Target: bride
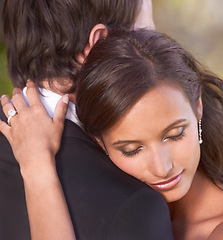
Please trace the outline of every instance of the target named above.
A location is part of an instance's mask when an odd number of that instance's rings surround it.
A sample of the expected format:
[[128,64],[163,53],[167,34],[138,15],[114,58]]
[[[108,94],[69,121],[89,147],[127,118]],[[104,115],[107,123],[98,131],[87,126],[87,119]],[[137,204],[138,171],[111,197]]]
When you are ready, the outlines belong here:
[[[113,163],[125,172],[142,181],[163,195],[169,207],[175,239],[205,239],[214,240],[221,239],[223,232],[223,157],[222,153],[223,145],[223,81],[207,71],[185,50],[171,38],[152,30],[139,30],[128,32],[116,31],[109,34],[107,38],[99,41],[91,51],[82,70],[78,84],[76,95],[76,102],[77,114],[85,132],[91,136]],[[11,127],[4,123],[0,122],[0,130],[7,138],[12,146],[15,156],[21,167],[21,171],[28,179],[29,175],[28,166],[35,167],[41,151],[41,166],[35,171],[45,171],[49,181],[40,184],[48,184],[50,191],[55,191],[58,195],[58,200],[63,197],[62,191],[50,187],[51,178],[55,175],[55,155],[59,148],[64,118],[67,107],[67,95],[63,96],[59,102],[53,119],[50,118],[39,100],[38,93],[33,83],[29,81],[27,87],[34,97],[28,96],[31,107],[27,107],[19,90],[15,90],[12,100],[18,113],[10,118]],[[62,200],[60,206],[63,211],[57,213],[56,217],[63,221],[69,221],[69,215],[65,214],[66,202]],[[4,96],[1,100],[5,114],[13,108],[8,97]],[[23,143],[21,139],[25,137],[28,140]],[[45,128],[39,122],[44,122]]]

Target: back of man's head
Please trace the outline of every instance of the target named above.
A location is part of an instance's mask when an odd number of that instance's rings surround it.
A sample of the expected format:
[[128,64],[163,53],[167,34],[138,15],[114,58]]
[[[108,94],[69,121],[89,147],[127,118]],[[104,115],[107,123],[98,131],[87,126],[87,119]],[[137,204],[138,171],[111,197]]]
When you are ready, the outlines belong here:
[[77,71],[77,62],[75,57],[82,51],[88,42],[90,32],[96,24],[101,23],[105,25],[110,29],[118,28],[125,29],[130,29],[133,25],[139,9],[141,1],[137,0],[43,0],[5,0],[3,12],[4,29],[8,58],[8,67],[10,76],[14,85],[21,88],[25,86],[27,79],[33,80],[40,86],[43,79],[52,79],[58,81],[59,85],[65,79],[71,79],[74,85],[68,90],[73,91],[75,87],[75,78]]

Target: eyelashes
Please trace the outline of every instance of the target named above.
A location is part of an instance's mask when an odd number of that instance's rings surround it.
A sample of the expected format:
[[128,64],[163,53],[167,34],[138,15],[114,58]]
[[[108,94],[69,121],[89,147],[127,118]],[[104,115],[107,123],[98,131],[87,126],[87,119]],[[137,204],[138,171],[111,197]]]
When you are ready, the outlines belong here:
[[[127,151],[121,150],[122,155],[125,157],[132,157],[138,154],[144,147],[142,145],[140,146],[134,150],[130,151]],[[185,136],[186,135],[185,133],[185,129],[183,126],[181,131],[178,135],[174,136],[171,136],[164,139],[163,141],[166,142],[167,140],[176,141],[182,140]]]
[[139,147],[132,151],[125,151],[121,150],[123,156],[128,157],[132,157],[140,152],[141,149],[142,151],[143,147],[144,146],[139,146]]
[[164,142],[169,139],[169,140],[178,141],[178,140],[182,140],[185,135],[185,129],[183,126],[182,129],[180,133],[176,136],[166,137],[168,138],[164,139]]

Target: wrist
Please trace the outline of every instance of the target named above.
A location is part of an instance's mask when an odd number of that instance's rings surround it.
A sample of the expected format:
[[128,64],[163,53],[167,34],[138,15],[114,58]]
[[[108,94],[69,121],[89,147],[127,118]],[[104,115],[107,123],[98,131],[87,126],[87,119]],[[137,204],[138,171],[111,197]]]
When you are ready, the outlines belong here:
[[31,197],[32,198],[38,195],[41,196],[42,194],[42,196],[49,193],[49,191],[53,191],[53,189],[60,187],[60,182],[57,173],[55,169],[49,168],[50,169],[41,170],[41,173],[38,174],[30,172],[25,172],[27,173],[23,175],[24,189],[25,187],[26,196],[30,198]]
[[30,158],[25,160],[21,165],[20,163],[20,171],[24,182],[34,182],[38,183],[38,182],[50,180],[56,177],[57,179],[57,175],[55,162],[55,158],[51,153],[47,152],[45,153],[41,152],[41,155],[39,154],[34,155]]

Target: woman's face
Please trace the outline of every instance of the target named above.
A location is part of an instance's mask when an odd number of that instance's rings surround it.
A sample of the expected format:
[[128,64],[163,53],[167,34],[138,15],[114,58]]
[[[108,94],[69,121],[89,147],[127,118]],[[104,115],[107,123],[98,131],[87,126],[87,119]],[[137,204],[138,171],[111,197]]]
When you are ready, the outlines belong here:
[[[144,182],[157,191],[161,193],[168,202],[179,200],[188,192],[197,169],[200,157],[200,149],[198,141],[198,121],[188,101],[181,91],[168,85],[160,84],[159,86],[152,89],[137,102],[114,126],[102,134],[102,137],[110,158],[120,169],[129,174]],[[202,105],[200,100],[197,108],[198,112],[202,113]]]

